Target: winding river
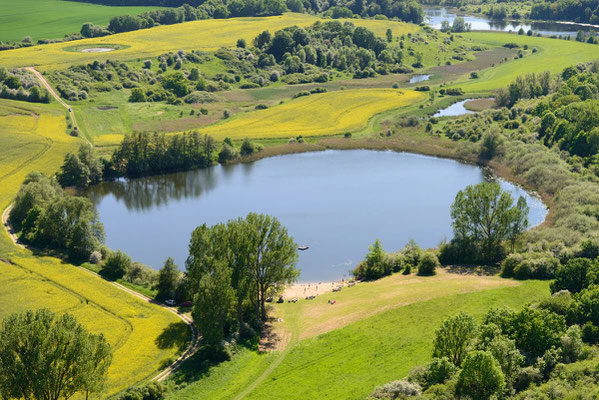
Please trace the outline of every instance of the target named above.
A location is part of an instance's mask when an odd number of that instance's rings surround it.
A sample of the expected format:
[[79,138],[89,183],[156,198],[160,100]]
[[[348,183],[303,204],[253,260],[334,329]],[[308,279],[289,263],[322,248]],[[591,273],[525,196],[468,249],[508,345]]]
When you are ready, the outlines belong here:
[[[108,247],[125,250],[134,259],[159,269],[167,257],[172,256],[183,270],[191,231],[202,223],[211,225],[254,212],[267,213],[279,218],[299,245],[307,245],[310,249],[300,252],[298,267],[302,270],[300,282],[314,282],[334,280],[349,276],[349,271],[362,259],[375,238],[379,238],[387,251],[399,250],[412,238],[422,247],[433,247],[452,236],[450,206],[457,192],[469,185],[495,178],[479,167],[450,160],[406,153],[360,150],[324,151],[272,157],[255,162],[137,179],[107,182],[92,188],[88,194],[96,205],[105,227]],[[524,195],[530,207],[529,218],[533,226],[543,222],[547,211],[541,201],[513,184],[500,180],[501,187],[512,192],[513,197]]]

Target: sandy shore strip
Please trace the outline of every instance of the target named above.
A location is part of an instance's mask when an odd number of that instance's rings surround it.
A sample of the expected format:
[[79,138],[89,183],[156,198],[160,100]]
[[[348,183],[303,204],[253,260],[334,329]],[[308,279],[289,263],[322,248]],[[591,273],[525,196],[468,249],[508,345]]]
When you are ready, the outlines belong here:
[[289,286],[283,291],[282,296],[286,299],[284,300],[295,298],[303,299],[311,295],[317,296],[325,293],[332,292],[334,288],[341,286],[342,287],[346,287],[353,280],[345,279],[343,280],[329,282],[297,283]]

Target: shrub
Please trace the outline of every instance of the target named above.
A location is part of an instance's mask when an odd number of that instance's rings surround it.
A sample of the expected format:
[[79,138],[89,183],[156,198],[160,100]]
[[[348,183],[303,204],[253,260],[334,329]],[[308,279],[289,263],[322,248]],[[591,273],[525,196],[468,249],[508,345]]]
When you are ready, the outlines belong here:
[[434,253],[430,252],[425,252],[420,259],[418,265],[418,275],[423,276],[431,276],[436,274],[436,268],[440,265],[437,257]]
[[391,399],[404,398],[408,396],[420,396],[422,392],[422,388],[416,383],[412,383],[405,380],[397,380],[399,381],[394,381],[381,386],[376,387],[373,392],[368,399]]
[[454,376],[458,369],[448,358],[444,357],[442,358],[435,358],[431,361],[427,367],[426,372],[426,378],[427,386],[431,386],[437,384],[442,384]]
[[217,101],[217,97],[213,94],[203,91],[195,91],[187,95],[184,99],[185,103],[190,104],[197,104],[212,103]]
[[133,88],[129,97],[128,101],[134,103],[141,102],[145,102],[146,100],[146,95],[141,88]]
[[505,386],[504,377],[503,373],[498,362],[489,352],[481,351],[472,351],[465,359],[460,373],[458,377],[457,387],[456,387],[458,394],[470,397],[474,399],[489,399],[493,396],[499,395]]
[[560,264],[558,259],[548,252],[541,253],[533,252],[527,253],[514,253],[509,255],[502,263],[502,271],[501,275],[504,277],[514,277],[517,279],[549,279],[553,278]]
[[233,147],[226,143],[223,143],[223,145],[218,155],[218,159],[219,163],[224,164],[230,161],[235,159],[237,156],[237,154]]
[[242,38],[241,38],[237,40],[236,45],[239,48],[246,48],[247,44],[246,45],[246,40]]
[[256,150],[254,144],[247,138],[245,138],[240,148],[240,152],[241,156],[247,156],[252,154],[256,152]]
[[100,264],[102,260],[102,255],[100,251],[93,251],[90,256],[90,262],[94,264]]
[[109,279],[116,280],[121,278],[125,276],[129,269],[131,265],[131,260],[129,256],[119,250],[116,252],[109,255],[105,262],[101,271],[101,275]]

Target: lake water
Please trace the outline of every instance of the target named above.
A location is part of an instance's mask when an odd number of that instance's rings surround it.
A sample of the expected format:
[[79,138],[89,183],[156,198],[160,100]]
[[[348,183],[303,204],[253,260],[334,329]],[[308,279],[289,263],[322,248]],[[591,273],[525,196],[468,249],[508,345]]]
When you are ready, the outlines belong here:
[[579,30],[588,31],[590,30],[599,31],[595,28],[568,23],[550,22],[541,22],[521,23],[516,21],[500,20],[492,20],[484,16],[477,16],[461,14],[446,8],[424,7],[425,21],[429,26],[439,30],[443,20],[447,20],[451,25],[457,16],[463,17],[466,23],[471,23],[471,30],[477,30],[510,31],[517,32],[521,27],[525,31],[531,30],[536,33],[540,33],[545,36],[557,35],[575,37]]
[[[458,192],[467,186],[494,178],[478,167],[450,160],[404,153],[361,150],[336,151],[331,150],[267,158],[250,164],[239,164],[167,175],[103,183],[91,188],[89,195],[96,205],[105,228],[108,247],[125,251],[135,260],[159,269],[167,257],[173,257],[182,270],[188,253],[188,244],[192,230],[204,223],[211,225],[254,212],[267,213],[276,217],[286,226],[298,245],[309,245],[308,251],[301,251],[298,266],[301,270],[300,282],[329,281],[349,276],[349,271],[363,258],[372,242],[378,237],[387,251],[399,250],[412,238],[423,248],[433,247],[452,236],[450,206]],[[512,192],[515,197],[525,196],[529,205],[531,225],[543,222],[547,211],[541,201],[529,195],[523,190],[505,181],[500,181],[502,187]]]

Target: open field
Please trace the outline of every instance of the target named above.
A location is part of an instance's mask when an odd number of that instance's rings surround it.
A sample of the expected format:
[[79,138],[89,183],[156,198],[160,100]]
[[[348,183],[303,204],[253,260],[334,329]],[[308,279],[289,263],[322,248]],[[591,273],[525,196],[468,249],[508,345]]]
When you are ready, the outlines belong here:
[[[296,304],[288,303],[276,306],[276,313],[293,332],[290,346],[276,359],[244,350],[231,361],[212,368],[199,376],[184,389],[172,393],[168,399],[214,398],[219,399],[271,399],[280,398],[291,399],[324,398],[363,399],[375,386],[404,376],[412,368],[429,360],[434,331],[443,319],[460,311],[467,311],[478,317],[491,307],[503,305],[517,308],[526,303],[547,296],[549,292],[547,282],[529,281],[519,283],[494,277],[465,276],[442,273],[438,277],[424,278],[413,276],[394,275],[373,283],[361,284],[334,294],[324,295],[311,302],[303,300]],[[352,319],[355,314],[361,314],[354,322],[328,327],[327,333],[297,341],[299,335],[307,335],[329,317],[334,321],[345,317]],[[248,370],[254,379],[258,372],[262,371],[255,388],[244,397],[239,394],[248,387]],[[338,300],[336,305],[326,304],[329,297]],[[379,309],[384,302],[387,306]]]
[[[483,45],[492,46],[502,46],[506,43],[512,42],[521,46],[528,45],[527,55],[520,59],[513,60],[482,71],[479,75],[479,79],[469,79],[465,77],[451,86],[460,86],[467,92],[487,92],[509,85],[517,76],[529,73],[537,73],[549,70],[554,73],[559,72],[568,66],[593,61],[599,59],[599,47],[595,45],[573,41],[536,37],[504,33],[472,32],[463,35]],[[539,51],[531,54],[531,49],[536,47]]]
[[319,94],[298,98],[276,107],[240,115],[224,122],[204,128],[201,132],[213,136],[219,140],[229,136],[233,139],[254,138],[294,137],[299,135],[308,136],[319,136],[337,134],[363,129],[372,116],[382,112],[407,106],[423,100],[428,97],[424,93],[407,90],[380,89],[367,89],[363,90],[347,90]]
[[26,36],[30,36],[35,42],[39,39],[54,39],[61,38],[67,34],[78,33],[83,23],[91,22],[97,25],[108,25],[110,18],[116,15],[137,14],[159,7],[115,7],[85,3],[63,0],[0,0],[0,41],[20,41]]
[[[7,67],[15,67],[34,66],[41,71],[59,68],[81,63],[87,63],[97,59],[126,60],[156,56],[170,51],[193,50],[214,51],[223,46],[234,46],[238,38],[244,38],[249,44],[260,33],[265,30],[275,31],[291,25],[308,26],[320,19],[307,14],[288,13],[280,16],[248,18],[216,19],[189,22],[124,33],[98,38],[87,39],[65,43],[59,43],[0,52],[0,65]],[[395,36],[410,32],[415,32],[420,28],[416,25],[391,21],[369,20],[351,20],[356,26],[364,26],[383,37],[388,28],[392,29]],[[63,50],[67,47],[91,44],[100,46],[108,44],[130,46],[125,48],[100,55],[92,53],[81,53]]]
[[[184,347],[189,336],[189,329],[172,313],[123,293],[110,284],[93,276],[84,270],[62,262],[54,257],[44,257],[15,246],[3,228],[0,234],[0,284],[3,288],[0,298],[0,319],[13,312],[45,307],[57,312],[71,312],[92,331],[104,333],[115,350],[114,358],[109,373],[105,395],[113,394],[137,382],[151,377]],[[64,111],[56,105],[34,105],[0,99],[0,209],[4,210],[12,200],[27,173],[36,169],[51,175],[58,169],[66,153],[77,149],[81,141],[66,134]]]

